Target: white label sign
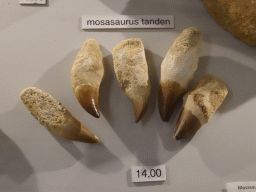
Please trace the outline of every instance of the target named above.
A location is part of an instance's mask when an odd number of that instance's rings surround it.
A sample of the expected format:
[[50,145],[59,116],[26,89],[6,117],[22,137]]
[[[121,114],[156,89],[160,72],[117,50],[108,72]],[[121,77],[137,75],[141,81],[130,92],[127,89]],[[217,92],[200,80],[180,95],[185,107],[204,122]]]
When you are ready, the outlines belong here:
[[233,183],[228,183],[226,184],[227,190],[229,192],[256,192],[256,182],[235,182]]
[[46,0],[19,0],[19,3],[22,4],[46,4]]
[[174,16],[172,15],[125,15],[103,16],[90,16],[86,15],[82,17],[82,29],[98,29],[129,28],[174,28]]
[[165,165],[162,165],[158,166],[134,166],[131,168],[132,182],[144,182],[161,181],[165,181],[166,179],[166,169]]

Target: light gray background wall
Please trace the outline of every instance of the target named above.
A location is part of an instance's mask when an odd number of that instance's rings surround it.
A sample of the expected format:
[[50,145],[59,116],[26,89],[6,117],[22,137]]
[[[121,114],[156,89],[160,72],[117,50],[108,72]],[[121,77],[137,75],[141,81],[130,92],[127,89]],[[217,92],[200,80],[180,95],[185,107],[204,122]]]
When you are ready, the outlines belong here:
[[[225,184],[228,182],[256,180],[256,143],[255,138],[256,88],[256,48],[243,43],[221,28],[204,8],[200,0],[178,0],[174,1],[160,0],[86,0],[51,0],[44,6],[22,6],[15,0],[0,1],[0,60],[1,64],[0,81],[0,191],[38,191],[42,192],[97,191],[111,192],[116,191],[148,192],[153,191],[225,192]],[[181,141],[174,141],[172,135],[181,107],[181,102],[168,123],[161,122],[156,103],[160,74],[160,65],[166,53],[182,30],[189,27],[199,28],[203,34],[203,41],[198,70],[190,87],[194,85],[206,74],[211,73],[223,79],[228,86],[229,94],[223,104],[209,123],[205,125],[194,137]],[[126,38],[140,37],[144,44],[149,67],[149,74],[152,87],[148,110],[141,122],[135,124],[132,103],[124,96],[119,88],[115,77],[111,52],[115,45]],[[31,86],[35,86],[49,93],[63,104],[79,120],[96,134],[102,142],[100,146],[68,141],[51,134],[32,117],[22,103],[19,97],[20,91]],[[96,119],[87,114],[78,103],[72,91],[70,73],[73,62],[80,48],[87,38],[95,38],[100,44],[104,57],[106,75],[100,89],[100,119]],[[175,29],[94,30],[87,31],[81,30],[81,17],[86,14],[91,15],[175,15]],[[158,165],[165,164],[167,168],[167,180],[163,182],[135,184],[131,182],[130,167],[134,165]]]

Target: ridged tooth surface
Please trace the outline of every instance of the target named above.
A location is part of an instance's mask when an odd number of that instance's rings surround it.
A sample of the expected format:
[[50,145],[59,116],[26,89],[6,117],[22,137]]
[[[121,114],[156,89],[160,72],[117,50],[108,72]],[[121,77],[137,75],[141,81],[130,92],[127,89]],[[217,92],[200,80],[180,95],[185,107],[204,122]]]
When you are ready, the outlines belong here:
[[76,58],[71,71],[72,81],[73,90],[81,106],[90,114],[95,117],[100,117],[99,107],[98,103],[99,89],[101,83],[104,75],[103,56],[100,50],[99,45],[97,41],[93,39],[88,39],[84,44],[78,54]]
[[38,120],[40,124],[46,127],[48,131],[54,134],[70,140],[96,144],[100,142],[97,136],[93,134],[90,130],[83,125],[76,119],[72,116],[70,112],[59,102],[53,98],[50,94],[46,93],[39,89],[34,87],[31,87],[26,89],[21,92],[20,96],[24,104],[33,116]]
[[135,112],[135,122],[139,121],[145,113],[147,109],[150,92],[150,84],[148,75],[148,71],[147,60],[146,62],[144,47],[140,39],[136,38],[132,39],[128,39],[123,41],[117,45],[113,50],[113,57],[114,67],[118,83],[124,95],[128,97],[133,103]]
[[184,30],[177,38],[172,46],[168,51],[161,65],[161,77],[159,89],[158,94],[158,106],[161,117],[163,121],[168,121],[178,101],[186,92],[188,86],[193,77],[198,65],[200,51],[201,47],[202,37],[200,30],[193,28],[189,28]]
[[218,78],[213,75],[205,75],[199,82],[192,90],[183,97],[184,106],[181,114],[177,123],[173,137],[177,140],[186,138],[196,133],[200,129],[203,124],[207,123],[222,103],[224,100],[228,92],[227,88],[222,80]]

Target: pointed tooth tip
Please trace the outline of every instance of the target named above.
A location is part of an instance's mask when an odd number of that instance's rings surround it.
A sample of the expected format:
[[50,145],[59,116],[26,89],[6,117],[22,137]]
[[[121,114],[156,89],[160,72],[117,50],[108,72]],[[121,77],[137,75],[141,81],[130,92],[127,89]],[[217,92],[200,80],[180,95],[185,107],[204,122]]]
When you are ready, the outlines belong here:
[[132,100],[134,108],[135,114],[135,123],[138,123],[144,115],[147,109],[148,105],[148,98],[145,99],[142,97],[138,99],[134,99]]
[[135,113],[135,123],[138,123],[141,119],[143,117],[138,117]]
[[84,109],[91,115],[96,118],[100,118],[100,113],[98,107],[91,103],[88,103],[84,105],[82,102],[79,102]]
[[100,142],[99,138],[93,133],[85,126],[83,124],[79,125],[81,126],[81,129],[79,134],[77,140],[78,141],[86,143],[95,144],[99,144]]
[[89,137],[91,138],[85,137],[81,136],[83,137],[78,138],[77,141],[78,141],[91,144],[99,144],[100,142],[100,140],[98,138],[94,137]]
[[163,117],[161,117],[162,121],[164,122],[168,122],[169,120],[169,118]]
[[79,99],[79,102],[81,105],[88,113],[96,118],[100,118],[100,114],[98,106],[98,102],[97,104],[93,99],[91,100],[87,100],[85,104],[85,101],[80,101]]
[[98,137],[95,135],[95,143],[93,144],[100,144],[101,143]]
[[192,114],[192,112],[183,108],[182,112],[176,125],[175,130],[173,136],[173,137],[175,140],[179,140],[184,139],[193,135],[200,129],[202,125],[201,125],[200,121],[196,116]]
[[87,112],[96,118],[100,118],[100,116],[99,109],[97,108],[93,108],[92,110],[88,110],[88,108],[84,110],[88,111]]
[[160,111],[160,115],[163,122],[168,122],[170,118],[170,116],[167,116],[167,112],[165,111]]
[[101,143],[99,139],[97,137],[94,141],[94,142],[91,143],[93,144],[100,144]]
[[137,123],[141,120],[144,115],[145,112],[141,111],[141,112],[136,111],[138,112],[135,112],[135,123]]
[[174,140],[176,140],[176,141],[184,139],[190,136],[191,135],[187,135],[183,133],[178,132],[174,132],[173,135]]
[[90,138],[90,140],[86,143],[95,144],[100,144],[100,142],[99,138],[95,135],[93,134]]
[[174,140],[180,140],[180,139],[177,134],[176,131],[173,135]]
[[99,144],[100,142],[99,138],[97,136],[92,133],[91,137],[90,138],[90,143],[93,144]]
[[186,92],[186,89],[182,88],[181,88],[180,84],[176,82],[172,82],[166,83],[161,82],[159,86],[158,95],[158,105],[159,111],[161,118],[164,122],[168,122],[178,102]]
[[81,86],[80,86],[75,90],[75,94],[80,104],[88,113],[97,118],[101,117],[100,116],[99,108],[98,103],[98,97],[99,93],[98,92],[98,88],[88,85],[83,85]]
[[165,109],[159,109],[159,111],[161,118],[163,122],[168,122],[169,121],[172,114],[174,110],[174,106],[172,106],[168,111],[165,107]]

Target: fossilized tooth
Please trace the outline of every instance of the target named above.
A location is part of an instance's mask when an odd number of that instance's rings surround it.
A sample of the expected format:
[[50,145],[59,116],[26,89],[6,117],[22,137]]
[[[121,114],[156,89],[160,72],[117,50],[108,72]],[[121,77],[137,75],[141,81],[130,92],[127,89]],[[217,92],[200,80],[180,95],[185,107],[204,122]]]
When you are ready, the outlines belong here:
[[135,112],[135,122],[138,123],[145,113],[147,109],[150,92],[150,85],[148,73],[148,68],[146,59],[145,54],[144,47],[141,40],[137,38],[129,39],[123,41],[117,45],[113,50],[113,57],[114,67],[118,83],[124,95],[128,97],[133,103],[134,108]]
[[93,116],[99,118],[100,116],[98,101],[99,91],[100,85],[102,81],[104,75],[103,56],[100,50],[99,45],[97,41],[93,39],[88,39],[84,44],[77,56],[75,60],[71,71],[73,91],[75,94],[77,99],[82,107],[89,113]]
[[213,75],[205,75],[199,82],[196,86],[183,97],[183,108],[181,114],[177,123],[173,137],[177,140],[183,139],[195,134],[201,127],[203,125],[208,122],[213,115],[222,103],[226,96],[228,92],[227,88],[222,80],[218,78]]
[[160,84],[158,92],[158,106],[161,117],[163,121],[168,121],[177,103],[187,91],[187,88],[194,75],[195,71],[197,70],[202,39],[202,36],[200,30],[193,28],[189,28],[184,30],[177,38],[172,46],[168,51],[161,65],[161,77]]
[[46,93],[39,89],[35,87],[29,87],[21,92],[20,96],[24,104],[33,116],[38,120],[41,125],[45,126],[48,131],[54,134],[62,137],[66,139],[88,143],[96,144],[100,142],[97,136],[96,136],[87,128],[76,119],[71,114],[62,104],[53,98],[50,94]]

